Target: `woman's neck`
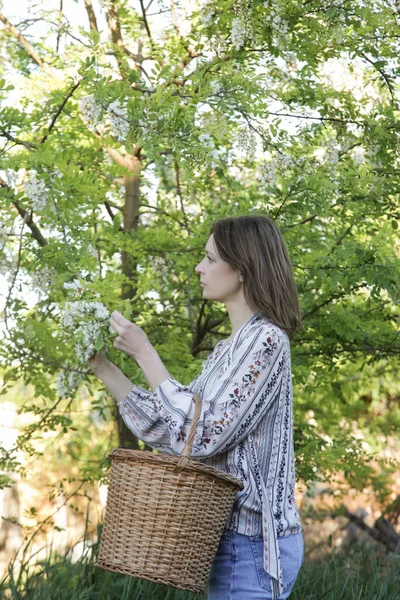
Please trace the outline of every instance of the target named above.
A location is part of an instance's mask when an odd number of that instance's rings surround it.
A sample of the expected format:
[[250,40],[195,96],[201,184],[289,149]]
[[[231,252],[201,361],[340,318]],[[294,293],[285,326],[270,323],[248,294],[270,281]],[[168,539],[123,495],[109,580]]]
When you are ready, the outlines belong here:
[[226,306],[231,322],[232,329],[232,333],[228,340],[232,339],[237,332],[242,326],[254,313],[246,303],[242,304],[236,304],[230,307]]

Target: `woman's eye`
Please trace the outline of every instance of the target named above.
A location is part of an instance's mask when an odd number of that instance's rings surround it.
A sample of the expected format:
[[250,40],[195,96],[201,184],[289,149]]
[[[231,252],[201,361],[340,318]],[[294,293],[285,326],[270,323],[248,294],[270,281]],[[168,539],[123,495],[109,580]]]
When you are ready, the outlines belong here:
[[212,261],[214,260],[209,257],[207,257],[207,258],[209,262],[214,262]]

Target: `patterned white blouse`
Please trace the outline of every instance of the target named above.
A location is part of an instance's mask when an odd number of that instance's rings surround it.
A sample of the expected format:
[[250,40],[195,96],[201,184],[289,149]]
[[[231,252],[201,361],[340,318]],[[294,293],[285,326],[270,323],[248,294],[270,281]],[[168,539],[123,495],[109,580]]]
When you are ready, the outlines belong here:
[[231,513],[225,527],[245,535],[262,535],[264,539],[264,569],[270,576],[275,599],[283,590],[282,570],[277,537],[299,533],[302,529],[294,497],[295,479],[293,441],[292,406],[293,397],[289,339],[286,333],[259,313],[254,313],[241,327],[231,339],[218,342],[213,351],[203,363],[201,374],[186,386],[171,377],[164,381],[152,393],[136,385],[119,404],[120,413],[129,429],[139,438],[158,450],[171,454],[180,454],[183,449],[194,412],[193,394],[198,393],[202,399],[202,409],[191,457],[235,476],[243,482],[245,488],[238,493]]

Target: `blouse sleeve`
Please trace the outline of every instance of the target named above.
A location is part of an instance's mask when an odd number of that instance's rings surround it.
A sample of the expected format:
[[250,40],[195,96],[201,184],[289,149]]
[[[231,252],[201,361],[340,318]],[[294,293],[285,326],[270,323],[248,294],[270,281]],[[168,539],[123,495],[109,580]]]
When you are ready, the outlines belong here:
[[[169,425],[159,413],[156,401],[156,395],[135,384],[132,389],[123,400],[118,403],[118,407],[122,418],[127,426],[134,434],[137,437],[152,447],[167,454],[176,454],[171,447],[171,433]],[[202,372],[204,371],[210,358],[209,356],[203,363],[202,368]],[[199,374],[188,386],[192,386],[200,376]]]
[[[240,442],[253,430],[267,413],[273,402],[279,400],[285,367],[289,358],[289,348],[286,334],[274,325],[257,329],[234,350],[228,368],[217,377],[212,394],[202,398],[202,408],[191,456],[200,458],[207,457],[226,451]],[[190,386],[184,386],[171,377],[159,385],[153,392],[147,392],[149,405],[153,410],[153,425],[149,430],[153,436],[159,433],[163,443],[168,443],[173,453],[180,454],[184,447],[194,413],[193,393]],[[132,404],[137,407],[138,403],[137,386],[130,393]]]
[[128,394],[118,405],[121,416],[127,426],[134,434],[137,437],[152,447],[168,454],[174,454],[170,446],[170,432],[168,427],[164,420],[158,413],[155,404],[155,398],[153,394],[139,386],[135,385]]

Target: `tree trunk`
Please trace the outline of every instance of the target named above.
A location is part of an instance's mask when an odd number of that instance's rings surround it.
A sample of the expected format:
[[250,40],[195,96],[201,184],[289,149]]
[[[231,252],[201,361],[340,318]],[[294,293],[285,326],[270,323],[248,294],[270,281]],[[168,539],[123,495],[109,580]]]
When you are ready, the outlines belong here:
[[[139,222],[140,192],[140,179],[141,169],[140,150],[138,150],[136,156],[125,156],[129,170],[124,178],[125,194],[125,201],[123,211],[124,221],[123,226],[124,232],[129,233],[137,230]],[[127,252],[123,250],[121,253],[122,263],[122,271],[129,281],[122,284],[121,295],[121,299],[131,299],[135,296],[136,290],[133,282],[137,264]],[[118,412],[117,419],[119,442],[120,447],[139,450],[138,440],[128,428]]]

